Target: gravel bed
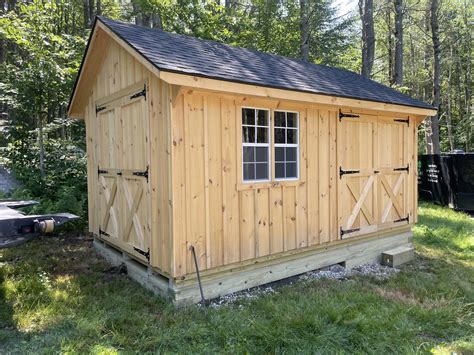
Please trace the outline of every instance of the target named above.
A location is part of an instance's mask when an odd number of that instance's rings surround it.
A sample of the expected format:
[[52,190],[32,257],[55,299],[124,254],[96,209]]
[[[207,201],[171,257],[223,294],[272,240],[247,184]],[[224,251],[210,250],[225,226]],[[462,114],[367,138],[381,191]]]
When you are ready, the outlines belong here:
[[[348,280],[356,276],[372,276],[379,280],[384,280],[399,272],[399,269],[389,267],[378,264],[364,264],[351,269],[347,269],[340,265],[335,265],[314,271],[311,271],[301,275],[283,280],[265,286],[260,286],[229,294],[210,301],[209,307],[215,309],[225,306],[232,305],[241,301],[255,299],[262,296],[279,293],[273,286],[277,287],[283,284],[292,284],[295,282],[305,282],[322,279],[328,279],[341,281]],[[239,307],[243,307],[241,304]]]

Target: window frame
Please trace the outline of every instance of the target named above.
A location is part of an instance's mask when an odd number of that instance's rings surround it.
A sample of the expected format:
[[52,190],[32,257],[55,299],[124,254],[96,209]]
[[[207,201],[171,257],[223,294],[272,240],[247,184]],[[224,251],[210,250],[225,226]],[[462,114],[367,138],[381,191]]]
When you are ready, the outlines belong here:
[[[243,183],[245,184],[264,183],[272,181],[272,110],[267,108],[242,106],[240,111],[240,124],[241,162],[240,160],[241,168],[241,178]],[[245,147],[267,147],[267,155],[268,157],[267,162],[268,166],[267,171],[268,179],[258,179],[246,180],[244,175],[245,171],[244,167],[246,163],[244,160],[244,153]],[[244,142],[243,137],[243,127],[255,127],[255,138],[257,141],[257,128],[267,128],[268,143],[252,143]],[[245,109],[254,110],[255,114],[255,124],[253,125],[244,124],[242,120],[243,118],[243,113]],[[267,126],[262,126],[258,125],[258,116],[257,111],[263,111],[267,112],[268,116]],[[257,164],[256,160],[253,164]]]
[[[296,130],[296,144],[280,143],[276,143],[274,138],[273,141],[273,150],[275,151],[277,147],[284,148],[296,148],[296,177],[292,177],[288,178],[286,177],[282,178],[278,178],[275,176],[276,170],[276,161],[277,160],[273,161],[274,171],[273,181],[279,181],[277,182],[286,181],[298,181],[300,178],[300,116],[298,111],[295,111],[280,109],[276,110],[272,110],[272,116],[273,122],[272,127],[273,131],[272,134],[272,138],[276,137],[275,136],[275,129],[281,126],[275,126],[275,112],[285,113],[285,124],[286,126],[287,113],[294,113],[296,116],[296,128],[289,128],[292,130]],[[280,127],[285,129],[285,138],[287,131],[288,127]],[[287,161],[282,162],[286,165]],[[275,158],[277,153],[273,152],[275,156]]]

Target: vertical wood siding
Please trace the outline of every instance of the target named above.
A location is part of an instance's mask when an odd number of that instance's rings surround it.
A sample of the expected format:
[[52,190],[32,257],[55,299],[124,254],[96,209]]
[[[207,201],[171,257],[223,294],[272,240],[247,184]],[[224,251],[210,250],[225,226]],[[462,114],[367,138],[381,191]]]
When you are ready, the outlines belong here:
[[[131,55],[110,38],[101,49],[105,52],[103,60],[99,67],[94,84],[91,91],[85,114],[87,141],[88,163],[89,224],[89,231],[98,235],[100,223],[98,219],[99,208],[97,198],[99,191],[98,176],[97,172],[98,162],[99,127],[96,120],[95,103],[136,83],[147,82],[148,86],[147,98],[149,117],[150,143],[134,137],[132,126],[128,135],[129,147],[139,147],[136,151],[123,154],[124,158],[129,160],[145,148],[150,156],[149,176],[150,197],[148,203],[150,211],[152,224],[151,229],[150,264],[165,273],[171,273],[171,226],[170,199],[170,171],[169,162],[171,130],[169,126],[169,85],[165,84],[153,75]],[[119,213],[124,219],[127,212],[124,207]]]
[[[337,110],[313,108],[298,110],[300,118],[300,177],[297,181],[248,185],[241,183],[241,142],[240,138],[241,120],[241,106],[229,97],[186,92],[176,98],[172,111],[172,147],[173,225],[174,240],[173,257],[173,275],[177,277],[196,271],[188,248],[192,245],[197,249],[199,266],[203,270],[337,240],[337,185],[336,132]],[[281,105],[280,110],[287,109]]]

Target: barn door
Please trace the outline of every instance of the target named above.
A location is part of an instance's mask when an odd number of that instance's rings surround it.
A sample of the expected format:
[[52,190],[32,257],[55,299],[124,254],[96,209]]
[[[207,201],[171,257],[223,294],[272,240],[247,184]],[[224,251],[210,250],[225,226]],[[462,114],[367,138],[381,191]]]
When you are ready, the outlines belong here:
[[407,204],[408,174],[409,170],[407,148],[407,123],[396,119],[367,115],[341,114],[338,124],[338,149],[339,177],[338,192],[339,196],[338,207],[338,220],[340,237],[345,238],[357,236],[408,223]]
[[123,96],[108,101],[104,100],[97,105],[97,116],[99,131],[98,147],[99,157],[98,176],[100,188],[99,201],[100,228],[99,232],[101,237],[141,259],[149,260],[149,249],[151,232],[149,186],[148,175],[149,159],[148,114],[146,98],[146,86],[139,89],[135,86],[128,91],[126,89]]
[[341,117],[338,123],[338,136],[339,186],[338,216],[340,237],[344,238],[372,232],[377,229],[377,204],[376,198],[377,194],[376,157],[376,138],[375,133],[378,121],[371,116],[348,117]]
[[378,198],[379,210],[379,228],[386,228],[409,223],[408,212],[408,180],[410,169],[408,155],[408,121],[401,119],[396,119],[389,117],[378,117],[377,129],[378,143],[378,184],[379,194]]

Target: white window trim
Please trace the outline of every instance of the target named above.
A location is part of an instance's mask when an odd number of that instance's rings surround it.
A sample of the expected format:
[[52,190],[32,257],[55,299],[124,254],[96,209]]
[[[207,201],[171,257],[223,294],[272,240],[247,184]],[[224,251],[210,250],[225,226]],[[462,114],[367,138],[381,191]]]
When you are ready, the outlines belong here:
[[[281,147],[296,147],[296,173],[297,171],[296,177],[286,178],[278,178],[274,177],[275,181],[296,181],[300,179],[300,146],[299,142],[300,134],[300,121],[299,112],[295,111],[283,110],[273,110],[273,128],[272,136],[273,138],[275,129],[280,128],[285,128],[285,138],[286,136],[286,127],[275,126],[275,121],[274,116],[275,112],[285,113],[296,113],[297,125],[295,130],[297,131],[296,144],[278,143],[274,143],[274,148]],[[274,165],[278,162],[274,161],[273,163]],[[289,129],[294,129],[293,127]],[[286,114],[285,119],[286,121]],[[286,164],[286,159],[285,162]]]
[[[242,176],[241,176],[243,184],[249,184],[261,182],[268,182],[272,181],[272,164],[272,148],[271,150],[272,144],[272,135],[271,128],[272,112],[269,108],[247,107],[241,107],[240,124],[240,129],[242,133],[242,127],[255,127],[255,129],[259,128],[267,128],[268,143],[244,143],[242,136],[241,142],[242,146],[241,151],[241,160]],[[258,179],[246,180],[244,177],[244,147],[267,147],[268,157],[268,179]],[[248,125],[242,123],[242,114],[245,109],[255,110],[255,125]],[[257,111],[259,110],[268,112],[268,119],[267,126],[258,125],[258,120]],[[255,134],[257,138],[257,130]]]

